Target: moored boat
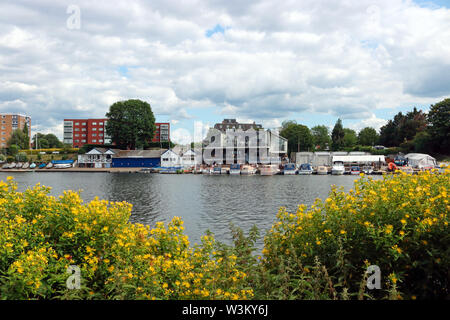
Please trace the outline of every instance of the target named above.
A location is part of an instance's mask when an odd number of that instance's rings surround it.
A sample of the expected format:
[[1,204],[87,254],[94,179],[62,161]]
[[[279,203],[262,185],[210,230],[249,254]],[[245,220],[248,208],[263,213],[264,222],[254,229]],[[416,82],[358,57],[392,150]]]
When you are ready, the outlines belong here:
[[20,169],[22,167],[23,163],[22,162],[18,162],[15,167],[15,168]]
[[320,175],[324,175],[328,174],[328,168],[325,166],[318,166],[317,169],[317,174]]
[[241,173],[241,171],[240,164],[231,164],[230,167],[229,174],[232,175],[240,175]]
[[46,167],[46,163],[41,163],[38,167],[38,169],[44,169]]
[[284,175],[294,175],[298,172],[297,171],[296,167],[294,163],[288,163],[284,165],[283,172]]
[[229,172],[229,168],[227,167],[221,167],[221,174],[228,174]]
[[365,174],[372,174],[374,170],[372,166],[365,166],[362,168],[362,172]]
[[248,165],[244,165],[241,169],[241,175],[252,175],[256,174],[257,170],[252,166]]
[[2,165],[2,169],[9,169],[10,164],[8,163],[6,163]]
[[345,169],[344,165],[342,161],[335,161],[333,164],[331,172],[332,175],[343,175],[345,173]]
[[28,169],[30,164],[27,162],[26,162],[22,165],[22,169]]
[[53,163],[51,162],[49,162],[46,166],[47,170],[48,169],[53,167]]
[[361,171],[359,166],[352,166],[350,172],[351,175],[359,175]]
[[313,173],[313,169],[310,163],[305,163],[300,165],[298,172],[299,175],[309,175]]
[[35,163],[31,163],[29,167],[31,169],[32,169],[36,168],[36,164]]
[[260,175],[265,176],[269,176],[278,174],[280,171],[278,167],[278,165],[271,164],[269,165],[262,165],[260,168]]
[[221,167],[216,166],[218,167],[213,167],[211,172],[210,174],[216,175],[220,175],[221,173]]

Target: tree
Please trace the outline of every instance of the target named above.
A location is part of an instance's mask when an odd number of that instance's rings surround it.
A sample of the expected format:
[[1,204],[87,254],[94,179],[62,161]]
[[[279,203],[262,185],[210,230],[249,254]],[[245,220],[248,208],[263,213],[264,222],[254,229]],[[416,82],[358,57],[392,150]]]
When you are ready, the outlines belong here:
[[395,115],[393,120],[389,120],[387,124],[380,128],[380,136],[379,140],[381,144],[391,147],[397,147],[406,140],[407,141],[412,140],[418,132],[424,131],[427,126],[427,122],[426,115],[420,109],[419,111],[415,108],[404,116],[400,111],[397,115]]
[[7,142],[8,147],[9,146],[16,145],[21,149],[28,149],[29,147],[29,143],[27,146],[27,138],[22,130],[18,129],[17,129],[12,132],[11,136]]
[[446,99],[436,104],[431,106],[430,110],[427,116],[427,119],[429,123],[427,130],[429,134],[433,139],[433,149],[441,153],[445,154],[449,154],[450,146],[450,99]]
[[311,129],[311,131],[313,138],[314,147],[318,149],[319,150],[324,150],[328,149],[331,145],[331,138],[329,134],[329,130],[327,126],[323,125],[317,125]]
[[359,132],[358,137],[358,144],[364,146],[373,146],[377,144],[379,137],[378,133],[377,132],[374,128],[370,127],[365,127]]
[[38,133],[34,135],[32,139],[34,145],[36,142],[36,137],[37,135],[38,148],[61,148],[65,145],[53,134],[46,134]]
[[344,145],[344,141],[345,132],[342,123],[341,119],[338,119],[332,131],[332,150],[335,151],[341,149]]
[[347,128],[344,128],[344,132],[343,145],[344,147],[349,148],[355,147],[358,139],[357,140],[357,135],[355,131],[351,129]]
[[413,141],[414,151],[420,153],[427,153],[431,152],[432,144],[431,145],[432,140],[430,136],[427,131],[424,131],[417,133]]
[[29,149],[30,147],[30,138],[28,129],[28,125],[26,124],[25,124],[23,129],[24,139],[24,145],[27,147],[23,149]]
[[307,151],[311,150],[313,143],[313,139],[310,131],[308,127],[300,124],[298,124],[294,121],[285,121],[282,125],[282,130],[280,131],[280,135],[288,140],[288,153],[302,151]]
[[151,105],[146,102],[132,99],[133,100],[121,101],[117,102],[110,106],[109,112],[105,115],[108,119],[106,126],[106,131],[116,145],[121,148],[134,149],[138,147],[146,148],[153,137],[156,128],[155,123],[155,118],[151,109]]

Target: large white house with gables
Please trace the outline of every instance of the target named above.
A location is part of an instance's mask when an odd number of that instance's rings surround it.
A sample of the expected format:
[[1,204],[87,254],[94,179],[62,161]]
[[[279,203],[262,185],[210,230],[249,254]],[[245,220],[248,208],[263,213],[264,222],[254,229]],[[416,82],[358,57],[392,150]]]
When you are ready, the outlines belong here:
[[78,155],[78,167],[103,168],[110,168],[111,166],[113,156],[117,154],[119,150],[117,149],[111,149],[103,148],[97,147],[99,148],[94,148],[85,154]]

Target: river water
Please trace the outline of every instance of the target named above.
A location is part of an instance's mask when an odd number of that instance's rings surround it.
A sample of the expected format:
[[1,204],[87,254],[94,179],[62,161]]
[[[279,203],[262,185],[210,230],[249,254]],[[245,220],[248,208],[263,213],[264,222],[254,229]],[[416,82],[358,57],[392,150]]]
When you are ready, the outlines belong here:
[[[246,232],[255,224],[260,230],[263,236],[275,220],[278,209],[283,206],[291,212],[295,212],[299,204],[311,205],[316,198],[326,199],[332,185],[342,186],[348,191],[358,177],[346,175],[340,176],[322,175],[296,176],[228,176],[207,176],[187,174],[182,175],[125,173],[82,173],[60,172],[0,172],[0,180],[6,180],[6,176],[14,176],[20,192],[39,182],[44,185],[52,187],[51,195],[58,196],[65,190],[82,190],[82,198],[86,201],[92,200],[95,196],[111,201],[125,201],[134,204],[130,221],[146,224],[152,227],[159,221],[169,222],[175,215],[181,217],[185,224],[185,232],[193,244],[198,242],[207,229],[214,233],[217,239],[226,243],[230,243],[230,222],[240,227]],[[263,244],[260,240],[258,247]]]

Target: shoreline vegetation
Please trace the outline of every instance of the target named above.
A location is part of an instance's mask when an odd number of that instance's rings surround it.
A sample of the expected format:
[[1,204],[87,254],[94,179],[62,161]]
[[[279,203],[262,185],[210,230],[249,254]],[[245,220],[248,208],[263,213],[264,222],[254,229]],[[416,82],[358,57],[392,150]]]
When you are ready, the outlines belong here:
[[[17,185],[12,177],[0,182],[0,295],[2,299],[195,299],[337,299],[448,299],[450,295],[450,257],[449,202],[450,168],[441,173],[435,170],[410,174],[387,175],[377,181],[362,174],[348,193],[334,186],[325,200],[317,199],[311,208],[301,204],[296,212],[289,212],[284,208],[280,208],[271,229],[264,235],[264,247],[260,256],[256,254],[255,242],[261,235],[255,225],[246,236],[239,228],[232,226],[233,243],[229,245],[216,241],[213,234],[206,232],[199,244],[191,244],[183,231],[183,221],[176,216],[168,225],[161,222],[152,227],[129,222],[132,206],[125,202],[112,202],[96,199],[85,203],[76,192],[66,191],[59,197],[49,196],[50,188],[39,184],[22,192],[17,192]],[[381,270],[381,289],[367,289],[367,268],[374,264]],[[80,289],[68,289],[69,266],[80,268]]]

